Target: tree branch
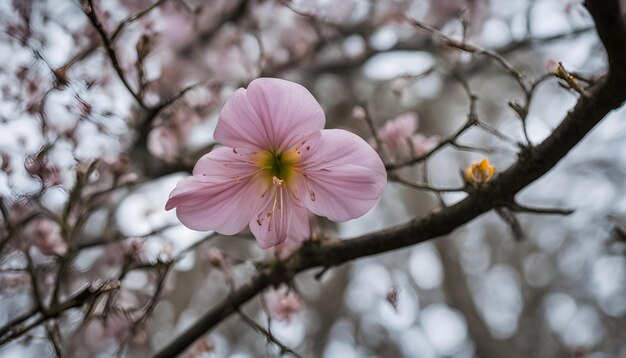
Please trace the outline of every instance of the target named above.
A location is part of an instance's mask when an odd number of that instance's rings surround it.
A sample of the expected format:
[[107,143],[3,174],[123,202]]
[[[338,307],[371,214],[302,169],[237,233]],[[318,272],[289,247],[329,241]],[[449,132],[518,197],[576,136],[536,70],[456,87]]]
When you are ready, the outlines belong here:
[[87,5],[83,10],[100,36],[106,52],[110,59],[113,67],[119,78],[127,89],[129,93],[133,96],[138,104],[143,108],[147,108],[143,100],[133,89],[128,81],[120,64],[112,42],[105,29],[96,15],[92,0],[87,0]]

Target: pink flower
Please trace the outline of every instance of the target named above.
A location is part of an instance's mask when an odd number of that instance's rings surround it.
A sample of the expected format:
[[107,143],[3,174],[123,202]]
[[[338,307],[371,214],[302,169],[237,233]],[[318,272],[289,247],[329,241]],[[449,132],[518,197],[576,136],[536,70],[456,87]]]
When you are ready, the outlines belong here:
[[418,118],[416,113],[412,112],[408,112],[386,122],[384,126],[378,131],[377,136],[383,146],[386,154],[392,159],[397,159],[401,160],[423,155],[435,147],[439,142],[439,136],[432,136],[428,137],[420,133],[415,133],[418,126]]
[[265,293],[265,299],[268,311],[271,317],[279,321],[289,322],[301,310],[301,300],[292,290],[288,291],[285,287],[280,288],[282,289],[270,290]]
[[397,152],[406,147],[407,144],[412,134],[416,131],[418,123],[418,118],[416,113],[412,112],[408,112],[399,116],[392,120],[387,121],[383,127],[377,133],[378,138],[386,144],[392,152]]
[[179,145],[178,137],[174,131],[165,127],[157,127],[150,132],[148,136],[148,141],[147,145],[148,149],[152,155],[167,162],[172,162],[175,160],[178,153]]
[[411,137],[411,141],[413,150],[415,156],[421,156],[429,152],[439,144],[440,138],[437,136],[432,136],[428,137],[421,133],[416,133]]
[[48,256],[61,256],[65,255],[68,249],[67,245],[62,237],[60,226],[55,222],[49,219],[44,218],[42,219],[38,219],[30,225],[27,231],[29,235],[35,239],[34,243],[41,253]]
[[247,89],[241,88],[229,99],[221,111],[214,138],[224,146],[213,150],[198,161],[191,176],[181,180],[172,192],[166,205],[166,211],[177,207],[177,216],[185,226],[198,231],[214,230],[225,235],[235,234],[249,225],[261,248],[269,248],[290,239],[301,241],[310,236],[309,211],[334,221],[344,221],[359,217],[371,209],[382,192],[386,181],[386,173],[383,163],[376,153],[363,139],[348,131],[337,129],[324,130],[325,118],[323,110],[308,90],[298,84],[279,79],[261,78],[251,82]]

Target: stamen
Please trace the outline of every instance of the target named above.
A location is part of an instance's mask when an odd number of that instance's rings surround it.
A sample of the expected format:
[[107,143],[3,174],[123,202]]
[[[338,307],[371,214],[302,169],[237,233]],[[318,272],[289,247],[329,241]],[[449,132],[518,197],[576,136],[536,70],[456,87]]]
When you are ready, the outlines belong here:
[[282,187],[284,180],[277,178],[279,177],[273,176],[272,180],[273,184],[277,186],[278,187]]
[[272,221],[271,216],[276,206],[276,201],[277,195],[275,192],[273,206],[272,205],[272,210],[267,213],[267,217],[271,219],[268,219],[270,220],[268,226],[268,232],[271,231],[273,220]]
[[301,207],[302,205],[302,201],[296,194],[293,190],[291,190],[288,184],[285,184],[285,189],[287,193],[296,204]]
[[274,196],[274,198],[272,208],[267,214],[268,217],[270,217],[273,213],[276,208],[278,200],[278,191],[277,191]]
[[[306,144],[306,140],[303,140],[302,142],[296,145],[295,150],[298,154],[301,154],[301,150],[300,152],[301,147],[305,145]],[[311,146],[307,146],[307,151],[310,147]]]
[[263,212],[260,212],[257,218],[257,224],[260,226],[262,226],[263,219],[262,216]]
[[[316,195],[308,179],[308,176],[303,168],[294,168],[296,172],[300,173],[304,179],[305,182],[307,186],[311,200],[311,201],[315,201],[316,199]],[[301,200],[294,195],[294,198],[301,202]]]
[[273,218],[279,220],[284,220],[283,208],[284,210],[284,200],[283,189],[282,184],[283,186],[283,181],[275,177],[274,178],[281,182],[278,184],[276,184],[278,187],[274,195],[274,201],[273,199],[272,209],[266,214],[270,221],[268,225],[268,231],[271,231],[273,222],[274,222],[271,217],[278,208],[279,214],[279,219]]
[[270,189],[272,187],[267,187],[263,193],[261,194],[260,198],[263,198],[267,193]]
[[303,172],[303,176],[306,184],[309,191],[309,194],[312,202],[316,200],[316,197],[311,185],[308,179],[308,176],[304,173]]

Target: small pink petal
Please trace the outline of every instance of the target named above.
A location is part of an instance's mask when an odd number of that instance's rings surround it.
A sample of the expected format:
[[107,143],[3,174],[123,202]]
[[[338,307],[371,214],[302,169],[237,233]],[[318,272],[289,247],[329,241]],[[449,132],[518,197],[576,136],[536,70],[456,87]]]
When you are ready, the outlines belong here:
[[217,141],[225,145],[236,148],[261,148],[279,152],[293,146],[301,137],[324,127],[325,117],[323,110],[310,92],[299,84],[275,78],[260,78],[251,82],[247,89],[240,88],[227,102],[221,112],[214,136]]
[[239,232],[245,227],[258,210],[257,206],[261,203],[261,196],[268,184],[265,180],[256,173],[256,167],[243,161],[239,154],[235,154],[231,148],[217,148],[200,159],[194,169],[194,175],[181,180],[171,194],[166,206],[166,211],[176,207],[179,220],[190,229],[201,231],[214,230],[222,234],[231,235]]
[[291,321],[296,314],[301,310],[301,299],[292,291],[294,290],[289,291],[284,287],[277,289],[272,289],[266,292],[264,295],[268,310],[271,317],[279,321],[283,321],[287,322]]
[[299,186],[299,192],[305,207],[315,214],[326,217],[334,221],[344,221],[360,217],[372,208],[383,191],[387,177],[385,168],[378,154],[360,137],[350,132],[339,129],[321,130],[317,136],[311,136],[306,145],[310,149],[302,151],[302,160],[301,167],[306,175],[299,175],[295,180]]
[[421,156],[425,154],[436,147],[440,140],[438,136],[432,136],[428,137],[421,133],[417,133],[411,137],[411,140],[414,151],[414,155]]

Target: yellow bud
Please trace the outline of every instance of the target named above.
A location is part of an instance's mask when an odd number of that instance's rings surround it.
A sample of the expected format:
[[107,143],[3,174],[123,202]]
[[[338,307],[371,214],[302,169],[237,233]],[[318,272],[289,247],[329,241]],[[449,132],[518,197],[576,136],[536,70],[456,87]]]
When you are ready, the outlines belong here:
[[471,163],[469,167],[464,171],[464,178],[467,183],[471,184],[476,187],[479,187],[490,181],[495,175],[495,167],[489,163],[488,159],[483,159],[482,161],[478,162]]

